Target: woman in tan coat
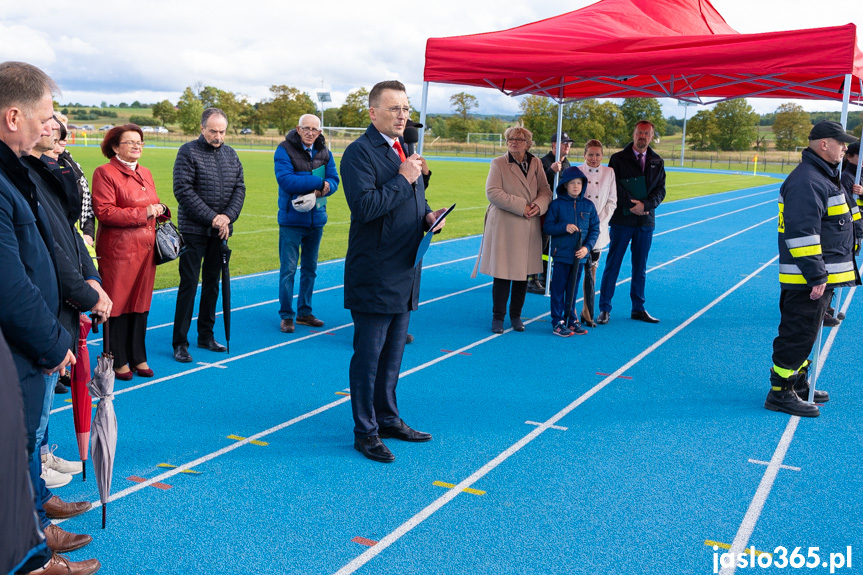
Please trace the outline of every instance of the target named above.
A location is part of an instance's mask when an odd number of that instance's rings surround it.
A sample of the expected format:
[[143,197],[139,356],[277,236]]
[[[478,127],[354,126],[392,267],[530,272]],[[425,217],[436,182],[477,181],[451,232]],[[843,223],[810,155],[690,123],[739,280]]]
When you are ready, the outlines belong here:
[[486,194],[490,204],[487,210],[478,266],[480,272],[494,277],[492,332],[502,334],[507,302],[512,294],[509,309],[511,323],[514,331],[524,331],[521,314],[525,297],[528,275],[542,273],[542,242],[540,216],[546,213],[551,200],[551,192],[540,160],[528,152],[533,143],[531,131],[517,125],[505,131],[508,153],[492,161],[486,185]]

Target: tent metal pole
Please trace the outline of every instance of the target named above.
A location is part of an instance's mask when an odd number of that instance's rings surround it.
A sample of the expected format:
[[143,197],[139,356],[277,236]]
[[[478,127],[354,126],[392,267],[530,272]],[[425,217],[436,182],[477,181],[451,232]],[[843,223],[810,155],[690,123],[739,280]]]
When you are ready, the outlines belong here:
[[[863,168],[863,162],[860,158],[860,155],[858,155],[858,160],[856,173],[855,180],[855,185],[859,185],[861,181],[861,168]],[[862,97],[863,95],[863,77],[860,80],[860,91]]]
[[845,74],[841,116],[840,122],[844,130],[846,129],[847,123],[848,110],[850,99],[851,89],[851,85],[853,78],[851,74]]
[[[559,163],[562,141],[562,127],[563,105],[564,98],[563,95],[563,87],[561,87],[558,103],[557,136],[555,155],[555,161]],[[552,258],[549,253],[545,287],[545,293],[546,297],[550,297],[550,288],[552,273]],[[552,201],[554,199],[560,175],[559,171],[555,173],[553,190],[552,188],[551,192]]]
[[[420,122],[425,127],[429,81],[423,81],[423,89],[420,113]],[[419,130],[418,152],[421,156],[423,152],[424,136],[425,128]]]

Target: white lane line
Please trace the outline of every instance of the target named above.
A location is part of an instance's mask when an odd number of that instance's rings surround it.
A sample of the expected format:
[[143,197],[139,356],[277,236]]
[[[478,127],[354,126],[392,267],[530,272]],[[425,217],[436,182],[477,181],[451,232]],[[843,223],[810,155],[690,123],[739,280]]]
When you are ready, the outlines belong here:
[[465,489],[469,488],[568,414],[600,391],[621,375],[625,373],[708,311],[741,287],[778,259],[776,256],[701,309],[589,390],[497,456],[398,527],[380,540],[373,546],[337,571],[334,575],[347,575],[352,574],[460,494]]
[[[549,426],[549,428],[557,430],[566,431],[568,430],[568,427],[567,427],[552,425],[553,426]],[[529,420],[528,419],[525,423],[525,424],[537,426],[541,426],[543,424],[542,423]]]
[[[783,461],[800,420],[800,416],[790,416],[788,423],[777,447],[769,463],[760,483],[735,536],[734,540],[728,552],[733,557],[738,557],[747,546],[773,485],[779,470],[783,465]],[[837,335],[841,329],[841,325],[831,329],[826,343],[822,348],[818,361],[819,365],[824,365]],[[720,575],[733,575],[738,567],[736,559],[731,566],[724,568],[720,571]],[[849,292],[841,311],[846,313],[857,287],[853,287]]]
[[[199,362],[201,366],[164,377],[155,379],[117,391],[113,394],[116,396],[199,372],[210,368],[225,368],[227,364],[263,353],[318,337],[353,326],[352,322],[314,333],[255,350],[215,362],[206,364]],[[422,306],[489,286],[493,282],[488,282],[418,303]],[[72,403],[50,410],[52,414],[72,409]],[[442,357],[448,357],[455,354],[449,354]]]
[[[338,406],[349,401],[351,397],[347,396],[301,415],[253,435],[245,439],[231,444],[221,449],[179,466],[145,481],[113,494],[109,497],[108,501],[112,502],[123,498],[149,486],[157,482],[163,481],[186,470],[192,469],[220,456],[288,427]],[[92,501],[91,510],[101,507],[101,500]],[[63,523],[66,519],[52,521],[56,524]]]
[[[273,304],[279,302],[278,298],[234,308],[230,312],[241,311]],[[477,258],[475,256],[460,258],[426,266],[422,266],[424,270],[456,263]],[[314,289],[313,294],[323,293],[344,288],[343,284],[315,290]],[[170,322],[146,327],[148,331],[173,326],[175,322]],[[103,342],[103,338],[94,338],[87,341],[88,345],[96,346]],[[216,316],[224,315],[222,311],[217,311]],[[198,316],[194,316],[191,321],[197,321]],[[292,299],[297,299],[299,294],[295,294]],[[262,275],[278,272],[266,272]]]
[[656,214],[656,218],[679,214],[690,211],[735,201],[769,193],[775,194],[779,186],[775,189],[741,196],[691,207],[671,212],[663,212],[659,214]]
[[[328,410],[349,400],[349,396],[331,403],[293,419],[252,436],[240,442],[206,456],[200,459],[193,461],[143,482],[118,493],[111,497],[109,501],[115,500],[140,490],[152,484],[163,480],[187,469],[193,468],[203,461],[208,461],[243,445],[252,440],[259,439],[295,423]],[[406,377],[421,370],[436,364],[445,359],[459,355],[463,351],[480,345],[501,336],[503,334],[494,334],[426,363],[399,373],[399,379]],[[443,296],[422,302],[418,305],[423,305],[434,302],[465,293],[491,285],[492,281]],[[199,371],[207,367],[192,370],[143,384],[117,392],[116,395],[151,385],[156,383]],[[305,340],[323,335],[325,332],[321,332],[293,340],[255,352],[251,352],[245,355],[246,357],[264,351],[290,344],[294,342]],[[709,245],[714,245],[738,235],[755,227],[761,224],[757,224],[719,240]],[[538,424],[538,429],[543,430],[550,428],[565,430],[568,428],[546,423]],[[628,366],[624,367],[608,377],[604,382],[608,382],[612,381],[620,374],[624,373]],[[239,358],[239,357],[211,364],[209,367],[219,367],[220,365]],[[542,317],[549,315],[548,312],[525,322],[526,323],[531,323],[535,321],[540,321]],[[72,405],[68,405],[51,411],[51,413],[71,409]],[[667,262],[647,270],[647,274],[672,262]],[[352,326],[354,324],[350,323],[327,331],[332,331]],[[102,504],[95,500],[93,510]],[[763,265],[761,269],[771,264],[775,259]],[[705,246],[690,253],[694,253],[709,246]],[[619,285],[630,279],[628,278],[617,283]],[[66,520],[59,520],[54,523],[60,523]],[[504,333],[512,331],[510,327]],[[760,269],[753,274],[754,275],[758,273]],[[741,285],[749,279],[748,277]],[[349,391],[349,388],[343,391]],[[534,422],[525,422],[532,424]],[[850,301],[850,293],[848,300]]]
[[745,211],[768,204],[775,204],[776,200],[772,200],[756,204],[743,208],[700,220],[674,228],[653,234],[653,238],[684,229],[707,222]]
[[[752,459],[748,459],[749,464],[750,463],[762,465],[770,465],[770,462],[768,462]],[[780,465],[780,468],[795,471],[801,471],[801,468],[799,467],[784,465]]]

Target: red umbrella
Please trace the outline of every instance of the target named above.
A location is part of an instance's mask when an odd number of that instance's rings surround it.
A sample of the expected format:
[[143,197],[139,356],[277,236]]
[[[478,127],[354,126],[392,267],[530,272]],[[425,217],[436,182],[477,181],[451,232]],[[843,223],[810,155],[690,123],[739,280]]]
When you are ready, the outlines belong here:
[[79,324],[79,337],[77,351],[77,363],[72,367],[71,382],[74,426],[78,444],[80,458],[83,472],[82,477],[86,481],[86,462],[88,458],[90,439],[92,407],[92,399],[87,387],[91,374],[89,353],[87,345],[87,337],[91,328],[91,321],[82,315]]

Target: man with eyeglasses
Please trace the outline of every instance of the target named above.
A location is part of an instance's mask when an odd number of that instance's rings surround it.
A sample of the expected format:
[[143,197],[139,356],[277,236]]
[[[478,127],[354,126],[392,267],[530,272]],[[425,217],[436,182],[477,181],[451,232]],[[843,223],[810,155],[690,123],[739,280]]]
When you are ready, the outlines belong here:
[[291,130],[277,148],[274,155],[275,173],[279,188],[278,207],[280,274],[279,278],[280,330],[285,333],[295,332],[293,301],[294,277],[301,257],[300,284],[297,305],[296,323],[313,327],[322,327],[325,323],[312,314],[312,303],[319,248],[324,227],[327,222],[326,198],[336,192],[340,181],[333,157],[327,147],[321,128],[320,120],[314,114],[304,114],[299,119],[297,127]]
[[242,165],[235,150],[224,143],[228,122],[225,113],[217,108],[208,108],[202,113],[200,138],[179,147],[173,170],[173,190],[178,203],[178,224],[185,246],[179,258],[180,281],[174,317],[173,344],[175,361],[186,363],[192,361],[187,337],[193,312],[199,276],[202,284],[197,324],[197,347],[216,352],[226,352],[227,348],[215,340],[213,331],[219,290],[220,273],[222,265],[221,246],[232,234],[232,225],[240,215],[246,192]]
[[414,443],[432,440],[431,434],[411,429],[400,417],[395,394],[411,311],[417,309],[421,266],[413,264],[424,234],[443,211],[433,212],[426,201],[421,158],[417,153],[407,158],[402,137],[410,114],[410,106],[404,85],[396,80],[375,84],[369,95],[369,115],[372,122],[365,133],[347,147],[340,164],[345,196],[351,213],[349,240],[345,264],[345,308],[350,310],[354,322],[353,353],[349,370],[351,402],[354,421],[355,449],[373,461],[392,462],[395,458],[380,438],[393,438]]

